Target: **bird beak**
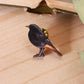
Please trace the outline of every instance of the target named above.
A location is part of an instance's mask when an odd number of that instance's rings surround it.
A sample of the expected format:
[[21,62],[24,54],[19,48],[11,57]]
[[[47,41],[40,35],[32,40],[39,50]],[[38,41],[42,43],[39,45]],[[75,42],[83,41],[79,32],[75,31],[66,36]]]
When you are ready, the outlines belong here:
[[28,28],[30,27],[28,26],[24,26]]

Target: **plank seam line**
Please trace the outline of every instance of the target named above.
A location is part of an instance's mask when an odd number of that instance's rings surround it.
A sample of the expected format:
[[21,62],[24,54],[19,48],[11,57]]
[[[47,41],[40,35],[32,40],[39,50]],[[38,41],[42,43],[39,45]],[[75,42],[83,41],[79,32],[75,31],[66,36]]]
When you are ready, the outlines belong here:
[[74,39],[70,41],[68,41],[64,43],[59,45],[59,46],[63,46],[69,43],[71,43],[80,39],[84,38],[84,36],[81,36],[81,37]]
[[36,77],[32,77],[32,78],[28,80],[21,84],[25,84],[32,80],[33,80],[40,77],[41,76],[42,76],[49,73],[50,72],[54,71],[61,68],[62,67],[66,65],[71,63],[72,62],[76,61],[77,60],[81,58],[79,57],[78,57],[74,59],[69,61],[70,62],[67,62],[57,67],[51,69],[40,74],[35,76]]
[[[5,15],[0,16],[0,22],[2,22],[11,18],[19,14],[25,13],[23,11],[23,10],[18,9],[16,10],[15,10]],[[11,17],[11,15],[12,15],[12,16]]]
[[57,84],[62,84],[67,81],[73,79],[71,78],[75,78],[80,75],[84,74],[84,72],[79,72],[79,73],[74,75],[74,76],[69,77],[65,79],[59,83]]

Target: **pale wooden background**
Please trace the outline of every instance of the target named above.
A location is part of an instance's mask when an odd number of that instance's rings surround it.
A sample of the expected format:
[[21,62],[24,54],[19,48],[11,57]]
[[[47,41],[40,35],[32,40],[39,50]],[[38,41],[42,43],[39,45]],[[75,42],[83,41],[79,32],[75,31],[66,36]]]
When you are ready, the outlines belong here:
[[[84,67],[81,63],[80,56],[79,58],[78,52],[84,50],[84,26],[79,19],[78,16],[73,15],[61,14],[61,13],[54,15],[43,15],[33,14],[25,12],[24,11],[22,8],[9,7],[5,6],[0,6],[0,84],[84,84]],[[64,54],[62,58],[57,58],[57,57],[56,53],[49,51],[46,52],[46,56],[44,58],[38,59],[39,58],[34,59],[33,56],[34,54],[38,53],[39,50],[31,44],[29,40],[27,35],[29,30],[24,26],[28,25],[33,23],[36,24],[47,29],[49,32],[50,39],[55,46],[56,47]]]
[[0,4],[12,5],[19,6],[26,6],[24,7],[28,6],[26,7],[36,8],[38,5],[42,0],[0,0]]
[[[45,1],[50,8],[56,8],[68,11],[73,12],[77,13],[76,12],[74,5],[71,3],[71,0],[45,0]],[[0,0],[0,5],[10,5],[13,6],[11,5],[16,6],[26,7],[35,8],[39,5],[42,0]]]

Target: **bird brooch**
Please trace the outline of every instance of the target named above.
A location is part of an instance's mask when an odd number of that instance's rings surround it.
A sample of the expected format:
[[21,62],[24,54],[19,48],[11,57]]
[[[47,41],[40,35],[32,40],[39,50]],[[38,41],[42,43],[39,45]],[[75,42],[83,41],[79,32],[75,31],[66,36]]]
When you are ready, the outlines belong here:
[[60,56],[62,56],[62,55],[53,45],[48,38],[49,35],[47,31],[45,30],[47,29],[41,28],[35,24],[30,24],[30,25],[25,27],[29,28],[29,32],[28,35],[29,39],[32,44],[40,49],[40,50],[39,54],[34,55],[33,57],[40,57],[44,56],[44,53],[43,52],[45,48],[48,48],[55,52]]

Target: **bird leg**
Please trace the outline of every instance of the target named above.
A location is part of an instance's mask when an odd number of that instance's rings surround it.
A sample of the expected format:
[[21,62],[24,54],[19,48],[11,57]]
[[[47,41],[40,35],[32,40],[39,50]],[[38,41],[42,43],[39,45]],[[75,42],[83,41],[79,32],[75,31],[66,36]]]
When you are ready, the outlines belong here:
[[43,57],[44,56],[43,52],[44,48],[40,48],[40,50],[39,54],[34,55],[33,57]]

